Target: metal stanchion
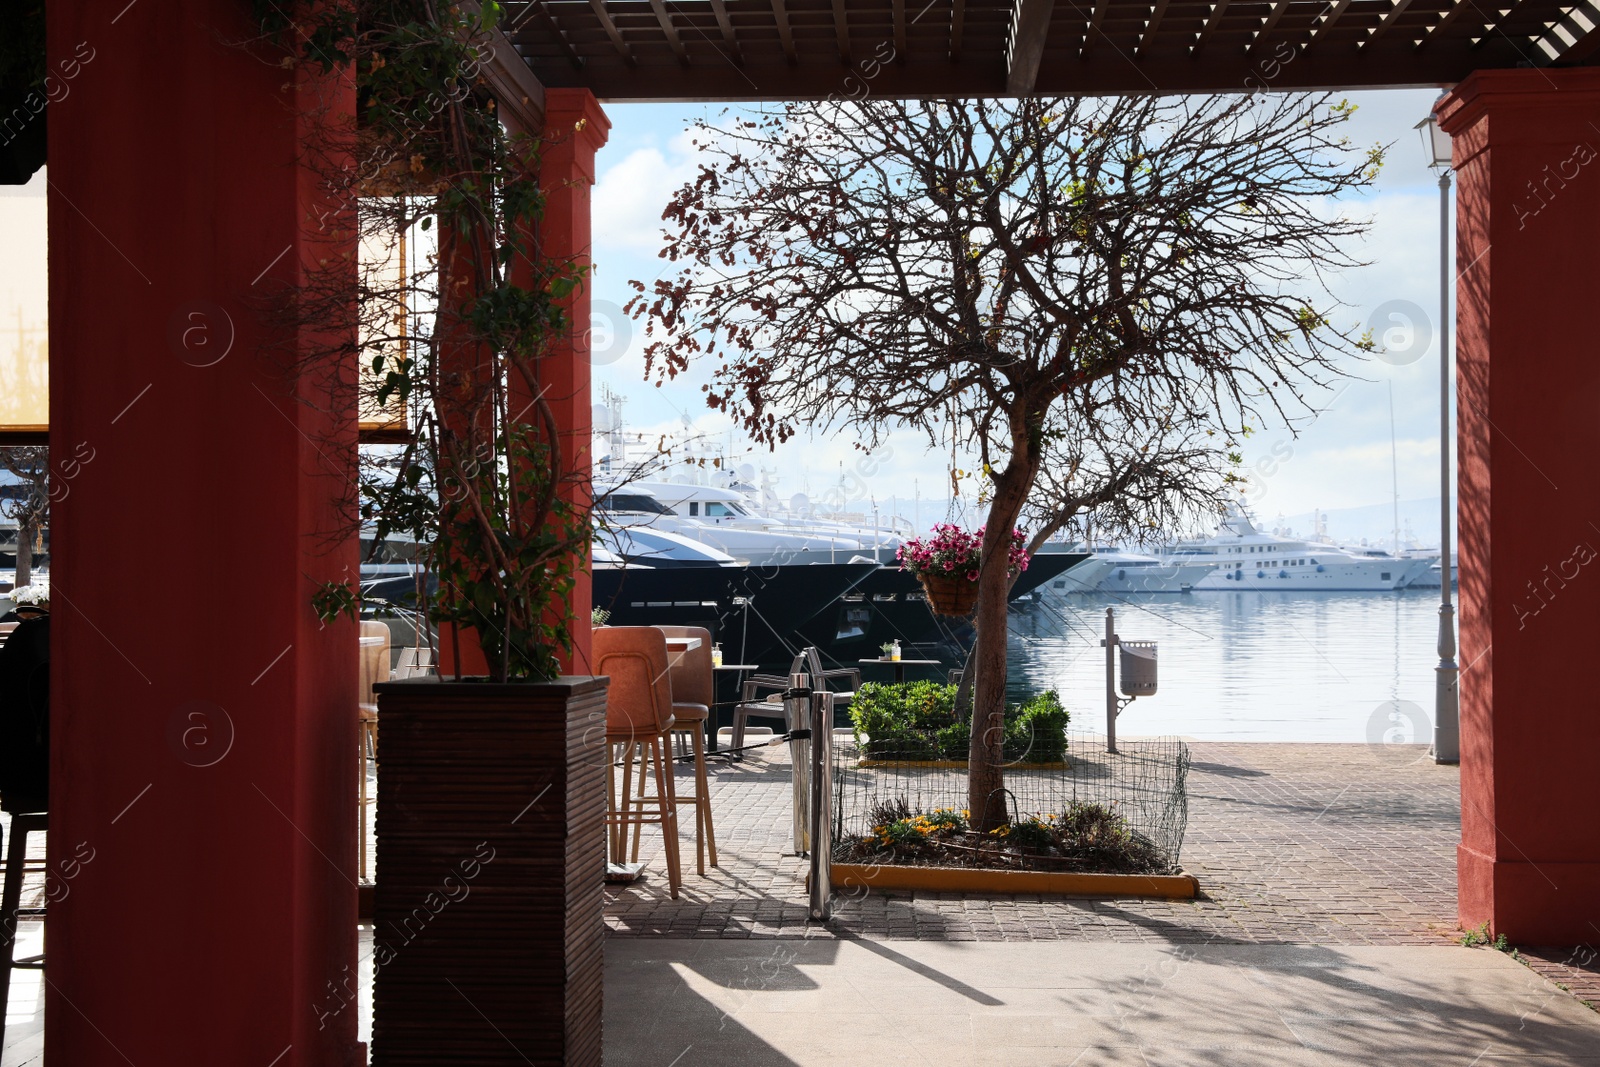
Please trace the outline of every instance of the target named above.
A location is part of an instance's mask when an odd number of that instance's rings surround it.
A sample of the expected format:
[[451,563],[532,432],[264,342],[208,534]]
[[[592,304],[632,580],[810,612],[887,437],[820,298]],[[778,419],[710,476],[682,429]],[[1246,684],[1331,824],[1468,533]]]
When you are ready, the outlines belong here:
[[[793,847],[795,855],[804,855],[809,851],[810,775],[812,747],[810,740],[803,737],[790,740],[792,771],[793,809]],[[812,700],[809,674],[795,673],[789,676],[789,690],[783,695],[787,729],[790,733],[805,731],[809,725]]]
[[811,771],[809,917],[815,921],[827,921],[831,916],[832,797],[832,744],[833,694],[824,692],[813,694],[810,719],[811,742]]

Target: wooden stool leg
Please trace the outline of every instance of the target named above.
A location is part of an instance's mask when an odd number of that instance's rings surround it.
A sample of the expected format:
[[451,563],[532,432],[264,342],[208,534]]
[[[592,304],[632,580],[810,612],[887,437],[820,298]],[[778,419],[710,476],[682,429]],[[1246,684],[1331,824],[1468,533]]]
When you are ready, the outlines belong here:
[[365,729],[362,725],[358,746],[358,878],[363,881],[367,880],[368,872],[367,847],[368,802],[367,761]]
[[[696,780],[697,812],[697,860],[699,856],[700,831],[703,826],[704,844],[709,853],[709,861],[712,868],[718,868],[708,776],[705,757],[704,731],[697,728],[693,733],[692,742]],[[703,865],[699,870],[700,875],[705,874]]]
[[[12,898],[13,870],[17,870],[17,898],[20,902],[20,867],[16,867],[8,854],[3,893],[0,893],[0,955],[4,955],[0,962],[0,1044],[3,1039],[8,1002],[17,922],[16,909],[5,907]],[[13,823],[12,847],[15,852],[15,843],[21,835]],[[0,833],[0,842],[4,834]]]
[[9,990],[12,974],[27,843],[28,816],[13,815],[11,826],[12,833],[6,857],[6,866],[3,888],[0,892],[0,1034],[3,1034],[5,1012],[8,1008]]
[[646,785],[649,771],[645,746],[640,744],[640,766],[637,797],[633,803],[639,818],[633,825],[631,856],[633,862],[639,861],[642,832],[642,827],[646,820],[645,813],[647,802]]
[[626,863],[627,830],[633,807],[631,803],[632,771],[636,742],[632,740],[624,743],[622,765],[622,785],[620,794],[619,821],[616,839],[616,863]]
[[617,748],[614,744],[606,743],[607,759],[607,811],[605,823],[607,859],[608,864],[619,862],[615,847],[617,807],[617,788],[616,764]]
[[682,880],[679,852],[678,828],[675,791],[670,761],[665,758],[670,744],[663,736],[658,735],[650,744],[655,760],[658,799],[661,805],[660,809],[671,899],[677,899]]

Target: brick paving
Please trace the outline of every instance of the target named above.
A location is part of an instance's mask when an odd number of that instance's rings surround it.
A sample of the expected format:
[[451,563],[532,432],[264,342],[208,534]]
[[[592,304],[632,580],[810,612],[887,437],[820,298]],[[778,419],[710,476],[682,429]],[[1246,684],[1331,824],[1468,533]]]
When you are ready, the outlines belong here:
[[613,935],[737,938],[762,937],[975,940],[1096,940],[1181,943],[1441,944],[1456,937],[1454,849],[1459,837],[1458,771],[1431,763],[1422,747],[1313,744],[1193,743],[1189,783],[1190,819],[1182,857],[1184,867],[1199,878],[1203,897],[1194,901],[1108,900],[1021,895],[979,899],[958,894],[913,892],[864,894],[839,900],[830,924],[808,923],[804,887],[806,861],[790,854],[789,760],[784,748],[761,749],[758,758],[731,766],[715,760],[713,791],[721,866],[703,878],[693,875],[692,836],[683,836],[685,884],[676,902],[666,894],[658,840],[646,835],[643,855],[653,859],[649,878],[608,892],[606,920]]
[[1595,1010],[1600,1013],[1600,954],[1593,945],[1581,945],[1574,948],[1538,947],[1517,949],[1517,958],[1533,970],[1569,992]]

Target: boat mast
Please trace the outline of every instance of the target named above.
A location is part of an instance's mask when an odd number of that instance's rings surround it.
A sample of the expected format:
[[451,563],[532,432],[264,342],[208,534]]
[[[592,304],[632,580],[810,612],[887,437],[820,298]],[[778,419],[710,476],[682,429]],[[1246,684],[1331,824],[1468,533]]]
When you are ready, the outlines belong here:
[[1392,532],[1395,556],[1400,557],[1400,529],[1398,509],[1398,472],[1393,393],[1393,382],[1391,378],[1388,383],[1389,397],[1389,409],[1391,424],[1392,501],[1393,505],[1393,523]]

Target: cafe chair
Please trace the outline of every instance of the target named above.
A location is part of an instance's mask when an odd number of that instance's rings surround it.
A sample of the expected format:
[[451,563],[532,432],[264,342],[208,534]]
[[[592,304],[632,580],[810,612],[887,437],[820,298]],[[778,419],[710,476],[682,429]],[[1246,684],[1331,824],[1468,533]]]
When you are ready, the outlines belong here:
[[[804,724],[790,723],[780,695],[789,685],[789,677],[767,674],[754,674],[744,682],[743,699],[736,707],[733,715],[731,748],[741,748],[749,718],[770,718],[783,720],[787,730]],[[817,649],[811,645],[795,656],[790,667],[790,673],[807,673],[814,691],[826,692],[831,695],[832,706],[848,705],[861,683],[861,672],[855,668],[824,669]],[[841,678],[849,679],[850,689],[834,690],[829,683]],[[778,690],[757,699],[762,689]]]
[[[805,658],[807,672],[811,677],[813,690],[831,693],[834,705],[848,705],[862,684],[861,671],[856,667],[823,669],[820,653],[815,646],[804,649],[802,654]],[[835,689],[831,683],[838,679],[847,679],[849,684],[847,689]]]
[[[708,851],[710,867],[718,867],[705,753],[706,726],[715,701],[711,635],[707,628],[664,625],[656,627],[668,638],[699,638],[699,646],[680,653],[669,653],[669,669],[675,724],[673,728],[673,739],[687,743],[693,755],[695,786],[693,795],[678,795],[679,806],[694,806],[695,813],[697,874],[704,876]],[[633,858],[637,860],[640,828],[635,826]],[[645,783],[641,776],[640,791]]]
[[[675,723],[665,634],[653,627],[606,627],[593,632],[594,673],[609,677],[606,716],[606,739],[608,746],[608,847],[612,863],[623,862],[630,827],[655,822],[661,825],[671,898],[677,899],[682,880],[679,856],[677,809],[668,742]],[[632,796],[632,770],[637,756],[641,779],[654,770],[655,794]],[[622,771],[619,794],[617,779],[619,763]]]

